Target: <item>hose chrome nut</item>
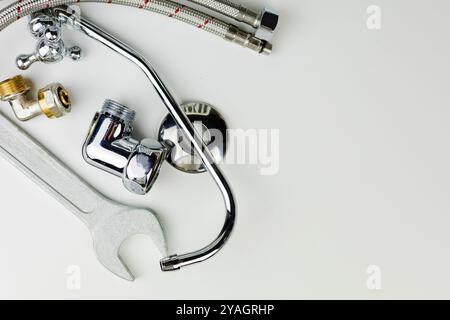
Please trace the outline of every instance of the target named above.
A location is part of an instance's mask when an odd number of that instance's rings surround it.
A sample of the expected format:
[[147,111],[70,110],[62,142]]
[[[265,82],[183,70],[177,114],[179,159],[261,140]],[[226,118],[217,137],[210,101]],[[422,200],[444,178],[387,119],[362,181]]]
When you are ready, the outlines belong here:
[[133,123],[135,116],[135,112],[127,107],[111,100],[106,100],[101,110],[95,115],[90,127],[89,132],[83,147],[83,156],[86,162],[96,167],[121,178],[125,187],[131,192],[140,195],[144,195],[149,192],[157,178],[162,164],[167,157],[169,151],[168,147],[153,139],[145,139],[138,141],[131,136],[133,129]]
[[60,83],[52,83],[39,90],[37,99],[30,99],[29,95],[30,91],[30,84],[21,76],[19,75],[12,78],[0,82],[0,100],[9,102],[17,118],[22,121],[26,121],[39,115],[44,114],[50,119],[62,117],[71,111],[71,102],[69,94],[65,88]]
[[257,29],[255,35],[258,38],[268,41],[270,41],[277,26],[279,21],[279,14],[275,11],[266,7],[261,13],[258,19],[258,24]]

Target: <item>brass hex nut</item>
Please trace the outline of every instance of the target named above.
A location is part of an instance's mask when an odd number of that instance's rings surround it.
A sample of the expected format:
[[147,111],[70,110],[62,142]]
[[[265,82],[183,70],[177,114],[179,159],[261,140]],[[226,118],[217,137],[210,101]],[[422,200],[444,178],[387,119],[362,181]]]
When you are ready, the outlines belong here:
[[38,101],[43,113],[49,118],[58,118],[63,116],[71,111],[71,103],[69,95],[67,91],[61,84],[57,83],[52,83],[43,88],[39,90],[38,95]]

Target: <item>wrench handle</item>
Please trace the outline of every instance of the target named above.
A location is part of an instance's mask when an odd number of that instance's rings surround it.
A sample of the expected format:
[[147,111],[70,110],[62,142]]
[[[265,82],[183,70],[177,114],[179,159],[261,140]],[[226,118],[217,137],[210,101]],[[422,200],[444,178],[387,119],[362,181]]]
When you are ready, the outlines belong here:
[[93,212],[97,207],[103,204],[108,200],[105,197],[84,181],[76,174],[38,142],[10,120],[0,113],[0,153],[8,160],[31,179],[51,194],[85,223],[88,224],[89,220],[89,214]]

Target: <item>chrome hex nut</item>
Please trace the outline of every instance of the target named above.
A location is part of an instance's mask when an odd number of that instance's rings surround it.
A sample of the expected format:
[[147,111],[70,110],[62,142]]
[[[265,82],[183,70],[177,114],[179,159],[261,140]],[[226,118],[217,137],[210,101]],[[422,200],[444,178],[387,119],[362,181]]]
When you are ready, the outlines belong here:
[[279,15],[273,10],[266,8],[265,8],[263,12],[260,14],[259,19],[259,26],[257,29],[255,36],[258,38],[268,41],[270,41],[277,26],[279,21]]
[[131,192],[140,195],[144,195],[149,192],[159,175],[162,164],[167,157],[168,153],[168,148],[155,140],[151,139],[143,139],[130,156],[127,164],[124,170],[122,178],[124,186]]
[[263,27],[273,32],[276,28],[278,24],[279,20],[279,16],[278,13],[273,10],[266,8],[265,8],[260,17],[260,27]]

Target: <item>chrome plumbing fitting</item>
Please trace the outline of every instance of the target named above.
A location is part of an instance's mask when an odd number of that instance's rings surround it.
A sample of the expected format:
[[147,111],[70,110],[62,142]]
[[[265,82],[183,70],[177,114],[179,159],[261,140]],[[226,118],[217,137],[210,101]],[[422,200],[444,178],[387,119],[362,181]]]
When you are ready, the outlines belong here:
[[279,20],[279,16],[277,12],[269,8],[265,8],[258,17],[257,21],[257,27],[256,25],[257,30],[255,34],[256,37],[269,41],[272,39],[275,30],[278,24]]
[[161,166],[169,151],[167,147],[155,140],[149,138],[138,141],[131,136],[133,129],[133,123],[136,112],[112,100],[106,100],[101,110],[95,115],[90,127],[89,132],[83,147],[83,156],[86,162],[94,166],[121,178],[125,187],[131,192],[141,195],[148,193],[153,185],[159,174]]
[[76,61],[81,58],[81,49],[77,46],[67,48],[61,37],[62,31],[61,24],[55,16],[54,17],[48,9],[31,15],[30,20],[28,25],[31,33],[38,41],[35,51],[30,54],[24,54],[17,56],[16,63],[19,69],[24,70],[28,69],[33,63],[39,61],[45,63],[52,63],[61,61],[64,57],[69,56],[72,60]]
[[19,75],[1,82],[0,83],[0,100],[9,102],[17,118],[22,121],[26,121],[39,115],[44,114],[50,119],[62,117],[63,116],[71,111],[71,103],[69,95],[65,88],[60,83],[53,83],[46,86],[38,91],[37,99],[30,99],[29,95],[30,89],[30,84],[21,76]]
[[259,53],[266,55],[270,55],[272,52],[272,44],[267,41],[254,36],[251,34],[241,30],[235,26],[231,25],[228,30],[227,34],[225,35],[225,39],[229,41],[233,42]]
[[[227,15],[233,17],[236,21],[246,23],[257,30],[254,34],[247,32],[234,25],[230,25],[226,34],[224,35],[226,40],[236,43],[241,46],[261,54],[270,55],[273,47],[270,41],[278,24],[279,16],[276,12],[270,9],[266,8],[260,13],[255,12],[239,5],[235,5],[234,10],[224,11],[218,9],[210,8],[216,11]],[[203,1],[192,0],[195,2],[199,2],[208,7]],[[233,6],[234,4],[227,2],[226,6]],[[221,0],[214,3],[220,4]],[[231,12],[235,12],[232,15]]]
[[[149,138],[139,141],[132,137],[133,123],[136,113],[131,109],[112,100],[106,100],[101,110],[97,112],[90,126],[89,132],[83,147],[83,157],[87,163],[121,178],[125,187],[133,193],[143,195],[149,192],[158,176],[163,162],[167,160],[170,165],[183,172],[190,173],[201,173],[206,171],[204,164],[192,148],[191,144],[184,136],[171,116],[167,115],[163,120],[160,128],[158,141]],[[202,140],[210,151],[216,162],[223,161],[226,151],[227,125],[222,116],[209,104],[198,102],[192,102],[181,106],[189,120],[193,122],[197,132],[202,132]]]
[[239,12],[234,20],[245,23],[251,26],[256,29],[255,37],[266,41],[270,41],[276,28],[278,24],[279,19],[279,15],[275,11],[268,8],[265,8],[262,12],[258,13],[244,7],[240,7]]
[[241,5],[228,0],[187,0],[190,2],[194,3],[212,10],[235,20],[235,21],[244,23],[256,29],[256,32],[255,36],[261,40],[270,41],[277,26],[278,25],[279,17],[278,13],[273,10],[266,7],[263,11],[259,12],[249,9]]

